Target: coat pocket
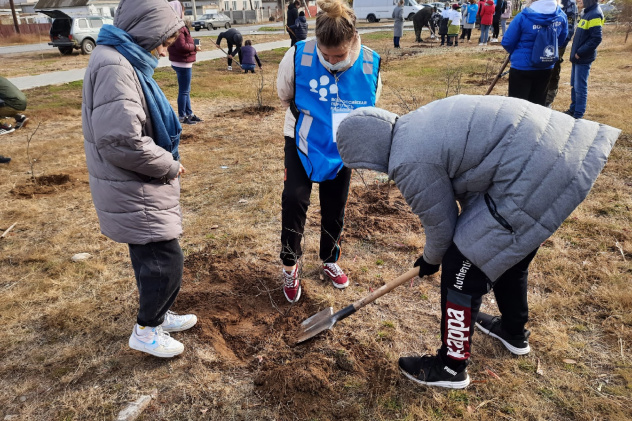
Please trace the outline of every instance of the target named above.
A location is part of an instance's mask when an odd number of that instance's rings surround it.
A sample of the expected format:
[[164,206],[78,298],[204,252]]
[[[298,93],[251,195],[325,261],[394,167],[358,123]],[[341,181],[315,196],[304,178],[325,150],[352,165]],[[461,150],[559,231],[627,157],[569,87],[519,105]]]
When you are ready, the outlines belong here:
[[503,227],[509,231],[513,234],[514,230],[512,226],[498,213],[496,205],[492,198],[491,198],[487,192],[484,196],[484,199],[488,209],[493,218]]

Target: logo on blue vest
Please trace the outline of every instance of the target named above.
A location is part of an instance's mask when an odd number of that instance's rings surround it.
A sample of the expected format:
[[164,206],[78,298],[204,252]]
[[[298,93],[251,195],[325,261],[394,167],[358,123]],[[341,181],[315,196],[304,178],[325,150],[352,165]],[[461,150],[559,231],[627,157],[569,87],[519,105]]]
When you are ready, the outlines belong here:
[[[330,84],[330,78],[326,75],[322,75],[318,81],[315,79],[311,79],[309,83],[310,88],[310,92],[316,93],[320,96],[319,99],[321,101],[328,101],[327,97],[328,93],[334,95],[338,93],[338,86],[335,84]],[[319,85],[319,80],[321,88],[317,89]],[[325,88],[329,85],[329,89]]]

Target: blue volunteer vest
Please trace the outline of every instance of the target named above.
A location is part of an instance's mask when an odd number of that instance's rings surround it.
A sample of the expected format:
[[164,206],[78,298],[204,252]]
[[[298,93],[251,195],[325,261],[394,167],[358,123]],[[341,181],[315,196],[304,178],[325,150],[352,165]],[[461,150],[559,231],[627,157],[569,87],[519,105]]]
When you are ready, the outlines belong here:
[[335,141],[334,130],[342,119],[349,112],[357,108],[375,105],[380,61],[379,54],[362,45],[359,57],[351,67],[345,71],[333,75],[320,63],[316,50],[316,40],[297,42],[294,59],[295,69],[295,93],[293,111],[296,118],[295,137],[300,159],[310,180],[318,182],[334,179],[343,166]]

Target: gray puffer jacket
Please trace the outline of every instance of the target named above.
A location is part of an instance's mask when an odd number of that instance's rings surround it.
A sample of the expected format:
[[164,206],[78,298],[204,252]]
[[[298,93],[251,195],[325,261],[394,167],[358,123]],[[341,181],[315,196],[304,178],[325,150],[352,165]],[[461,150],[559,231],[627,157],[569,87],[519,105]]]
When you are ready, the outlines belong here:
[[577,120],[564,114],[520,99],[494,96],[470,96],[460,95],[433,102],[400,118],[387,111],[369,107],[353,111],[339,126],[337,140],[338,149],[345,165],[351,168],[366,168],[388,173],[424,226],[427,241],[424,250],[424,259],[430,264],[439,264],[452,241],[462,253],[494,281],[548,238],[585,198],[604,165],[621,130],[586,120]]
[[[174,160],[171,153],[156,145],[152,137],[153,131],[146,102],[136,72],[128,61],[115,48],[99,45],[93,50],[85,76],[83,87],[82,120],[85,152],[90,179],[90,186],[102,233],[118,242],[138,244],[170,240],[178,237],[182,233],[181,213],[179,205],[180,187],[178,179],[174,179],[179,171],[179,162]],[[114,25],[128,32],[139,45],[149,51],[154,50],[184,25],[165,0],[122,0],[119,5]]]

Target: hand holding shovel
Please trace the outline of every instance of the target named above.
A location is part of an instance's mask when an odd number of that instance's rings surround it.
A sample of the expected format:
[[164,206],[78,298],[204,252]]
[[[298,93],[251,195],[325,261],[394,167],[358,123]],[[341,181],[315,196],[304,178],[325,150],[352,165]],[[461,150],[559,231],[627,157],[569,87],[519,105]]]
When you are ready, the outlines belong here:
[[330,307],[310,317],[302,322],[298,336],[297,344],[307,340],[326,330],[332,329],[337,322],[351,315],[361,308],[372,302],[399,286],[419,275],[420,267],[414,267],[394,280],[382,286],[367,296],[359,300],[337,312],[333,314],[333,308]]

